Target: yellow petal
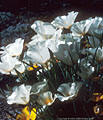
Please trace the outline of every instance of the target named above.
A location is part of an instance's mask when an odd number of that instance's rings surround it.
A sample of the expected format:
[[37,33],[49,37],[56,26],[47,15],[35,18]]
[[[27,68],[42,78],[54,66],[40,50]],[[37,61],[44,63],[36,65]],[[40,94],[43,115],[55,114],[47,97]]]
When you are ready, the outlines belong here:
[[100,100],[103,100],[103,95],[101,95],[100,98]]
[[29,107],[27,105],[22,111],[22,113],[17,115],[16,120],[35,120],[36,118],[36,110],[37,109],[33,108],[30,113],[29,111]]
[[29,71],[33,71],[35,69],[32,67],[28,67],[27,70]]
[[31,111],[30,120],[35,120],[36,118],[36,109],[34,107]]
[[39,66],[36,64],[33,65],[34,68],[38,68]]
[[29,109],[29,107],[27,106],[22,110],[22,114],[23,112],[26,116],[30,116]]

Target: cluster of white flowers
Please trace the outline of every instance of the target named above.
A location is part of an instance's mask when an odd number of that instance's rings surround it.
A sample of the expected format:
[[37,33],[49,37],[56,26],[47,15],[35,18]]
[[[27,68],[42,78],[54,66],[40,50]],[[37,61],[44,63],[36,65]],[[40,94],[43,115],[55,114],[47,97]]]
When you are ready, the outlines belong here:
[[[17,75],[17,71],[22,74],[25,70],[24,63],[30,64],[28,63],[32,62],[34,64],[38,64],[45,65],[47,61],[51,59],[50,51],[52,51],[54,57],[63,62],[68,66],[70,67],[76,65],[74,64],[78,64],[79,69],[76,73],[82,80],[86,80],[93,74],[95,70],[95,66],[93,66],[92,61],[95,59],[97,63],[103,61],[103,46],[102,42],[103,26],[103,19],[100,17],[90,18],[79,22],[75,22],[76,16],[77,18],[78,12],[69,12],[68,15],[62,16],[60,16],[54,19],[51,23],[38,20],[34,22],[31,26],[31,27],[36,33],[37,34],[32,37],[30,42],[26,44],[27,48],[28,49],[24,52],[22,61],[20,57],[23,52],[24,40],[20,38],[16,39],[14,43],[10,44],[5,47],[1,47],[2,50],[0,51],[1,57],[0,68],[0,72],[4,74],[10,74]],[[49,105],[51,105],[55,100],[57,98],[62,101],[73,99],[75,97],[76,97],[82,85],[82,82],[76,82],[78,81],[64,83],[59,86],[57,90],[59,92],[54,95],[49,89],[48,84],[46,80],[44,80],[44,81],[36,83],[32,86],[25,86],[24,84],[14,89],[12,94],[7,99],[8,104],[14,104],[12,103],[22,104],[26,104],[28,103],[30,99],[30,95],[36,94],[39,97],[36,101],[40,104],[44,106]],[[64,34],[62,30],[66,29],[71,32],[69,33]],[[82,41],[83,43],[87,42],[86,45],[87,47],[81,45]],[[32,87],[32,91],[31,93],[31,89]]]
[[53,93],[52,92],[48,90],[48,85],[46,80],[43,80],[45,81],[35,83],[33,86],[27,85],[25,85],[23,84],[18,87],[14,87],[13,89],[13,93],[9,96],[7,98],[7,102],[8,104],[12,104],[17,103],[15,104],[20,104],[24,105],[28,103],[30,99],[30,95],[34,95],[33,94],[38,96],[38,98],[33,101],[36,101],[37,102],[45,108],[45,107],[50,105],[54,103],[53,102],[58,98],[61,101],[70,100],[74,99],[77,95],[82,85],[82,83],[80,82],[76,82],[64,83],[59,86],[57,90],[57,91],[61,93],[61,94],[58,93],[53,95]]

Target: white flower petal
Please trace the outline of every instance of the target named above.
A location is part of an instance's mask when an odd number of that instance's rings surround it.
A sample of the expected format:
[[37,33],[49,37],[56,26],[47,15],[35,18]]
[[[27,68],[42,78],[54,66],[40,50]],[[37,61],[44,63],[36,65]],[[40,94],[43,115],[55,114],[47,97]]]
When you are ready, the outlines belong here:
[[93,20],[90,19],[86,19],[88,20],[84,20],[79,22],[74,23],[71,28],[72,34],[74,36],[78,36],[82,37],[83,36],[88,32]]
[[50,91],[46,91],[48,92],[41,93],[38,98],[37,102],[41,105],[43,106],[47,106],[48,104],[48,106],[52,105],[55,100],[57,97],[58,96],[54,95],[54,99],[52,93]]
[[75,82],[71,83],[64,83],[59,86],[57,90],[57,91],[61,93],[63,95],[57,94],[57,98],[62,101],[69,100],[71,100],[76,97],[82,85],[82,83],[80,82]]
[[45,22],[38,20],[39,21],[35,21],[33,25],[31,26],[32,30],[33,28],[35,32],[39,34],[43,37],[48,39],[49,38],[50,38],[55,34],[56,30],[56,28],[51,24],[47,22]]
[[29,60],[27,61],[32,61],[34,63],[44,64],[45,63],[50,59],[50,54],[48,48],[46,48],[42,45],[37,45],[28,49],[25,55],[25,59]]
[[21,54],[22,53],[24,40],[20,38],[19,38],[15,40],[15,42],[10,44],[5,47],[0,48],[4,50],[3,54],[7,53],[11,56],[20,56]]
[[70,28],[70,27],[74,22],[78,14],[78,12],[77,12],[71,11],[73,12],[69,12],[67,16],[60,16],[56,17],[54,21],[51,23],[58,28],[66,28],[66,29]]
[[45,78],[43,82],[39,82],[35,83],[32,87],[32,93],[30,94],[39,94],[39,93],[44,91],[48,88],[47,81],[46,82]]
[[69,65],[73,65],[73,63],[77,63],[77,62],[79,58],[79,53],[80,45],[78,43],[74,42],[75,43],[67,42],[66,44],[62,44],[58,42],[57,49],[54,54],[55,54],[56,57],[65,63]]
[[97,38],[93,36],[89,36],[88,39],[90,44],[92,48],[96,48],[100,46],[100,40]]
[[[23,73],[25,71],[25,67],[23,63],[19,62],[21,63],[19,63],[15,65],[15,69],[20,73]],[[12,75],[17,75],[16,71],[13,69],[11,72]]]
[[102,18],[100,17],[96,17],[92,19],[92,23],[88,32],[89,34],[94,35],[95,28],[96,29],[98,29],[102,21]]
[[95,59],[99,62],[103,61],[103,47],[101,48],[99,47],[98,49],[94,48],[90,48],[86,51],[91,55],[94,56],[95,54]]
[[6,54],[1,56],[1,61],[3,62],[0,62],[0,72],[4,74],[10,74],[11,70],[14,69],[16,62],[16,58],[12,58],[10,55]]
[[15,87],[15,89],[11,95],[7,98],[7,102],[8,104],[12,104],[17,103],[15,104],[20,104],[24,105],[28,103],[30,99],[30,94],[31,86],[28,85],[26,86],[25,87],[23,83],[21,86],[17,87]]

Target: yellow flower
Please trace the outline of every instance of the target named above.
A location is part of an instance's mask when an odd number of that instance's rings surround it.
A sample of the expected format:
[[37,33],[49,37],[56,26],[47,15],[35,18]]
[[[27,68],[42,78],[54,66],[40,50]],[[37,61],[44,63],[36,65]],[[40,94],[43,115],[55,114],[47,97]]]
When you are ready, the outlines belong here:
[[91,99],[93,102],[98,102],[102,100],[103,100],[103,94],[101,93],[93,93],[93,95]]
[[34,64],[33,67],[28,67],[27,70],[29,71],[33,71],[35,67],[36,68],[40,67],[36,64]]
[[35,120],[36,118],[36,109],[34,107],[31,111],[30,120]]
[[17,115],[16,120],[35,120],[36,118],[36,109],[34,107],[31,111],[31,113],[28,106],[26,106],[22,111],[22,113]]

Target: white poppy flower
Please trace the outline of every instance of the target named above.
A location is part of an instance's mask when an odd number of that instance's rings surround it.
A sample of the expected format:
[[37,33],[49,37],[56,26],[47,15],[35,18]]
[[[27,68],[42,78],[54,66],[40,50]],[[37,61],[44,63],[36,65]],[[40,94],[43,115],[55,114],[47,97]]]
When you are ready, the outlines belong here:
[[[36,45],[44,46],[45,47],[50,49],[54,51],[53,48],[55,48],[57,41],[60,39],[62,31],[61,29],[57,30],[53,36],[51,36],[53,37],[49,39],[45,39],[41,36],[39,34],[35,35],[31,38],[33,40],[26,44],[26,45],[28,48],[33,47]],[[51,43],[52,43],[52,44],[51,45]]]
[[44,81],[35,83],[32,87],[31,94],[38,94],[44,91],[48,88],[47,82],[44,78]]
[[58,50],[54,53],[56,57],[65,63],[69,65],[73,65],[75,62],[76,64],[79,58],[79,53],[80,45],[78,43],[74,42],[75,43],[69,42],[65,43],[67,44],[58,44],[57,49]]
[[16,57],[12,57],[8,54],[3,55],[1,57],[0,68],[0,72],[3,74],[10,74],[10,73],[14,75],[16,75],[16,72],[13,72],[16,70],[14,70],[15,68],[18,72],[22,73],[25,71],[25,67],[24,66],[22,62],[21,64],[20,60],[19,62],[17,58],[16,60]]
[[13,58],[7,54],[7,55],[1,57],[1,61],[3,62],[0,62],[0,72],[3,74],[10,74],[11,70],[15,67],[15,60],[17,59]]
[[48,106],[52,105],[55,100],[57,97],[55,94],[53,98],[53,96],[51,92],[49,91],[46,92],[42,93],[38,96],[38,100],[37,101],[40,105],[44,106]]
[[33,63],[41,64],[45,64],[50,58],[50,54],[48,48],[46,48],[42,45],[36,45],[32,47],[31,48],[30,46],[25,54],[25,58],[23,58],[27,60],[25,61],[31,61]]
[[92,21],[92,23],[88,31],[89,34],[94,35],[96,35],[94,33],[95,29],[98,29],[102,21],[102,18],[100,17],[96,17],[91,19]]
[[[27,45],[28,49],[29,48],[37,46],[39,46],[42,47],[40,46],[47,48],[48,49],[49,48],[53,53],[56,49],[56,46],[61,36],[61,34],[62,30],[60,29],[56,31],[55,34],[51,37],[53,38],[48,39],[44,40],[46,39],[42,39],[44,38],[39,35],[37,35],[33,36],[32,41],[30,41]],[[51,45],[51,43],[52,43],[52,44]],[[39,48],[40,47],[38,47],[38,48]]]
[[59,86],[57,90],[57,91],[61,93],[63,95],[57,94],[57,97],[60,101],[71,100],[76,97],[82,85],[82,83],[80,82],[75,82],[71,83],[64,83]]
[[28,103],[30,99],[30,95],[31,87],[30,85],[26,85],[26,86],[23,84],[18,87],[14,87],[16,88],[14,89],[12,94],[8,97],[7,98],[7,102],[8,104],[12,104],[17,103],[15,104],[20,104],[24,105]]
[[22,52],[23,48],[24,39],[19,38],[15,40],[15,42],[10,44],[5,47],[1,47],[1,49],[5,50],[4,51],[0,51],[0,53],[4,54],[7,53],[11,56],[20,56]]
[[28,49],[26,53],[25,54],[25,58],[23,58],[27,61],[32,61],[34,63],[45,64],[43,63],[47,62],[50,58],[49,48],[53,53],[56,51],[57,47],[58,46],[56,46],[60,38],[62,30],[60,29],[56,31],[54,35],[51,39],[48,39],[44,40],[46,39],[41,39],[41,36],[39,35],[34,36],[34,39],[30,42],[27,44]]
[[72,34],[73,36],[82,37],[87,33],[91,25],[93,20],[90,19],[86,19],[88,20],[84,20],[79,22],[74,23],[71,28]]
[[78,12],[77,12],[71,11],[73,12],[69,12],[67,16],[60,16],[56,17],[54,21],[51,23],[58,28],[64,28],[69,29],[71,27],[75,20],[78,14]]
[[51,38],[55,33],[56,32],[56,28],[51,24],[47,22],[45,22],[38,20],[39,21],[35,21],[31,27],[33,30],[44,38],[47,39]]
[[50,49],[53,53],[57,50],[57,44],[62,42],[60,39],[62,30],[60,28],[59,31],[58,29],[52,38],[45,41],[45,47]]

